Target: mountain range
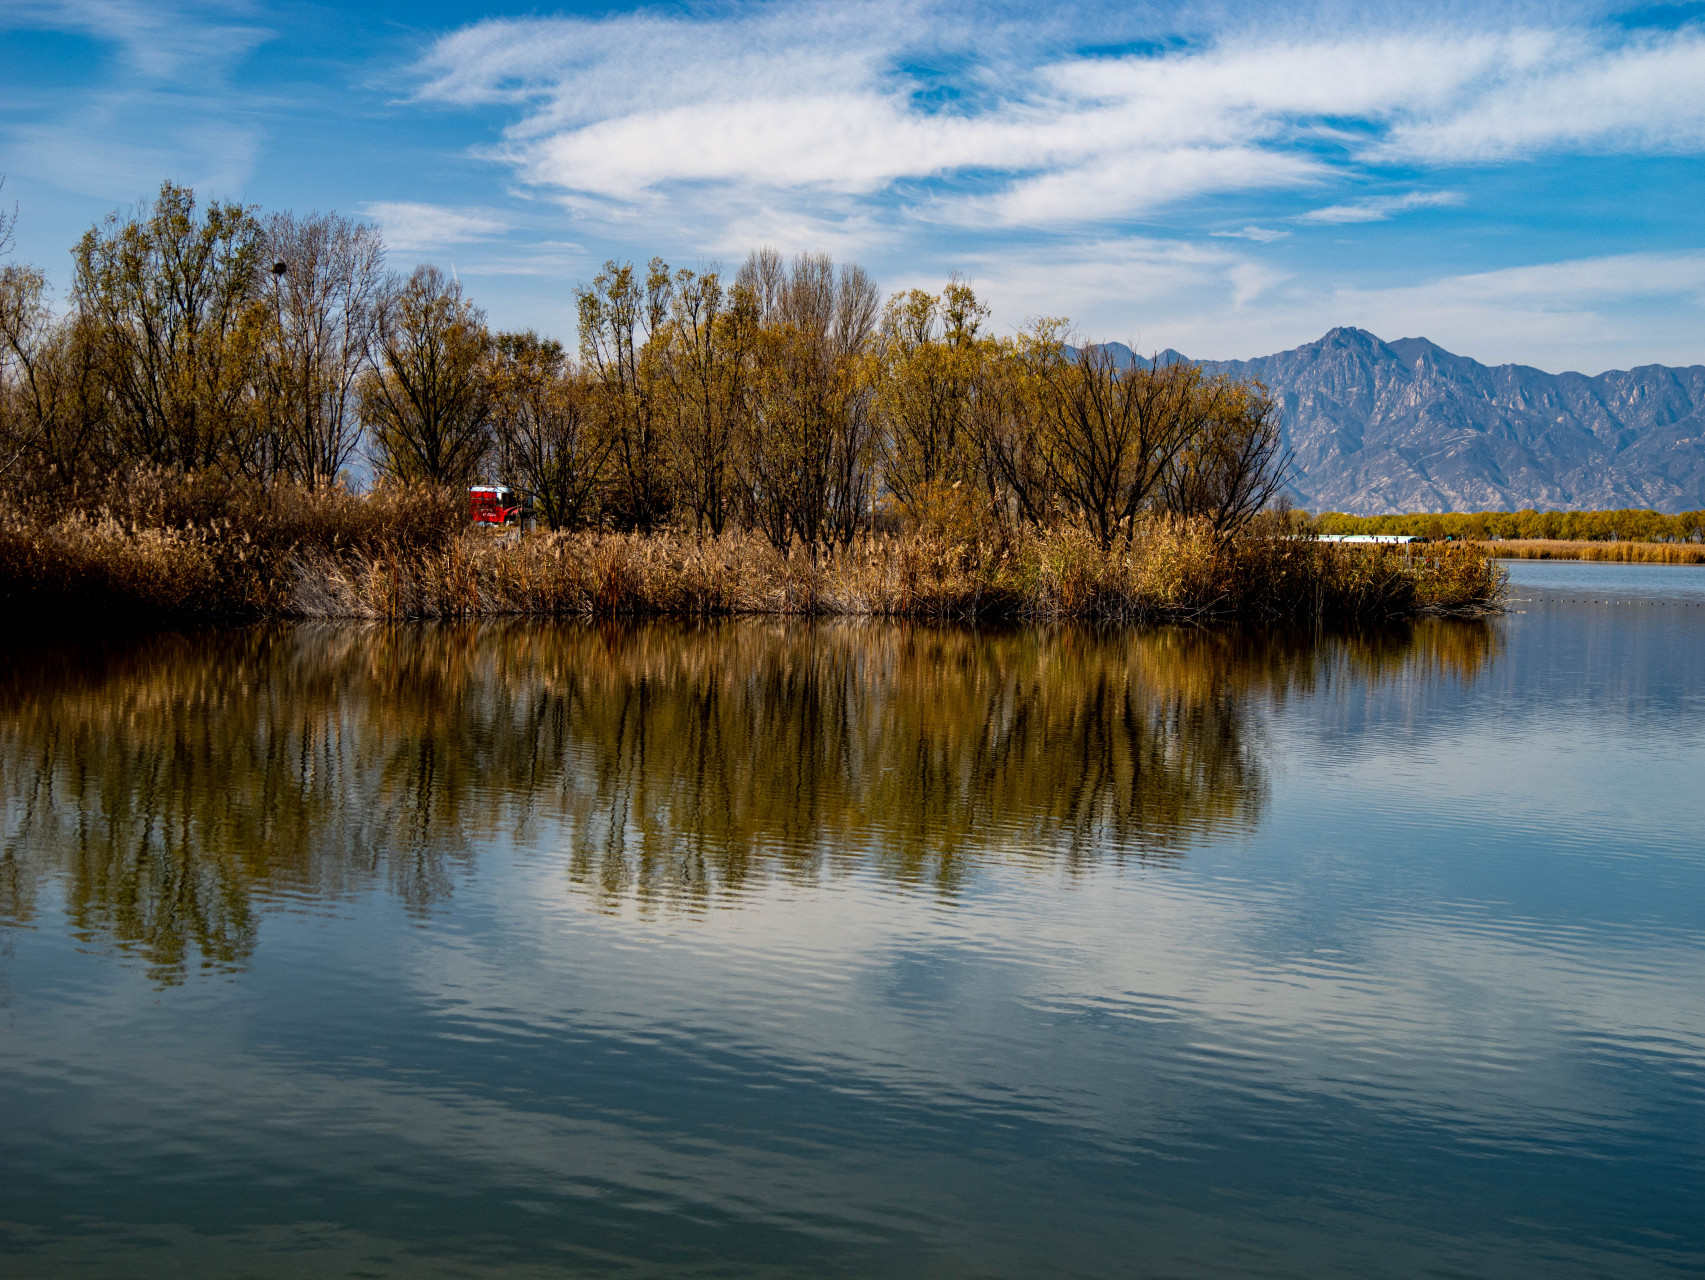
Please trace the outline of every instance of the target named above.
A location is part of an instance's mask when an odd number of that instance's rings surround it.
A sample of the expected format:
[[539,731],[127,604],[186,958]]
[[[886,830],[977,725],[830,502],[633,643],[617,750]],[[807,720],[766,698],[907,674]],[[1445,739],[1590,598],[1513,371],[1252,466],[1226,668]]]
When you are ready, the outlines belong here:
[[[1668,513],[1705,507],[1705,364],[1680,368],[1652,365],[1588,376],[1509,364],[1490,366],[1449,352],[1422,337],[1387,342],[1362,329],[1339,327],[1312,343],[1272,355],[1241,361],[1195,361],[1208,371],[1261,380],[1281,400],[1287,441],[1294,456],[1293,498],[1301,508],[1367,514],[1408,511],[1651,508]],[[1121,361],[1143,360],[1121,343],[1105,345]],[[1189,358],[1169,349],[1155,358],[1162,363]]]

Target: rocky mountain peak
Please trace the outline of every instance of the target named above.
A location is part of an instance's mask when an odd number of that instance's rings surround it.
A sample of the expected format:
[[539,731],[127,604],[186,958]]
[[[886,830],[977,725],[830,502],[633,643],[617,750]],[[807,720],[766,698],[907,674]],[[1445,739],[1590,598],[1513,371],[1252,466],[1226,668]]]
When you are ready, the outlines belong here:
[[1206,369],[1260,379],[1280,398],[1296,463],[1295,496],[1301,506],[1365,513],[1399,510],[1649,507],[1671,512],[1705,507],[1705,365],[1680,369],[1657,365],[1587,377],[1576,373],[1552,374],[1522,365],[1487,366],[1418,337],[1386,342],[1366,330],[1338,326],[1313,343],[1251,361],[1201,361]]
[[[1552,374],[1520,364],[1488,366],[1419,337],[1385,341],[1367,330],[1341,325],[1310,344],[1249,361],[1198,361],[1206,370],[1259,379],[1279,398],[1295,463],[1294,498],[1303,507],[1356,512],[1648,507],[1668,512],[1705,508],[1705,366],[1647,366],[1589,377],[1576,373]],[[1150,361],[1122,343],[1105,345],[1120,366]],[[1170,348],[1154,357],[1162,364],[1191,359]]]

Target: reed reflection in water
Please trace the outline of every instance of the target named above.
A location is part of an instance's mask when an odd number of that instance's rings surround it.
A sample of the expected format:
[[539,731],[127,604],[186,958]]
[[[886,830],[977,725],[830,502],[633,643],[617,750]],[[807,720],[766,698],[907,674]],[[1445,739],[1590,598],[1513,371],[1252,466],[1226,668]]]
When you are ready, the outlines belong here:
[[1495,631],[1481,623],[1430,620],[1370,635],[1323,637],[1177,628],[1144,630],[1032,629],[999,634],[870,623],[741,622],[597,627],[575,623],[383,628],[311,625],[148,639],[131,645],[13,655],[0,682],[1,921],[26,923],[58,883],[79,936],[138,956],[158,982],[179,981],[190,965],[241,966],[256,949],[258,920],[266,902],[329,902],[382,884],[416,911],[431,911],[492,841],[566,853],[568,888],[602,909],[703,909],[778,879],[805,884],[863,867],[903,885],[953,895],[988,857],[1070,872],[1107,859],[1177,858],[1199,840],[1250,831],[1261,819],[1270,761],[1262,711],[1268,702],[1342,679],[1364,685],[1439,670],[1472,679],[1495,655]]

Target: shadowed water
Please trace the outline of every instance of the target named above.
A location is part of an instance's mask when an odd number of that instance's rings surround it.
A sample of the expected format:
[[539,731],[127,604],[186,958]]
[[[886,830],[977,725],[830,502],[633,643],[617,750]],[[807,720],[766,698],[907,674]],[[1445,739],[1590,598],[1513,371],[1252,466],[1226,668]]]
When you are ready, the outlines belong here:
[[1631,565],[1589,604],[1545,562],[1524,562],[1511,615],[1337,637],[1191,629],[976,632],[865,624],[301,626],[11,652],[0,680],[0,1268],[29,1275],[1042,1275],[1689,1274],[1704,1265],[1705,857],[1698,831],[1705,622],[1691,578]]

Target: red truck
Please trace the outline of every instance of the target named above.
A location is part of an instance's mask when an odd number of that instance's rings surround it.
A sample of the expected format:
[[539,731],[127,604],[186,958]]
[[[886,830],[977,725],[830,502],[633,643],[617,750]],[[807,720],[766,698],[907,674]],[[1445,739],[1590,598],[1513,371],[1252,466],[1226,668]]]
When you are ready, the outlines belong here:
[[473,522],[500,525],[519,523],[524,513],[524,501],[511,487],[500,485],[480,485],[469,489],[470,515]]

